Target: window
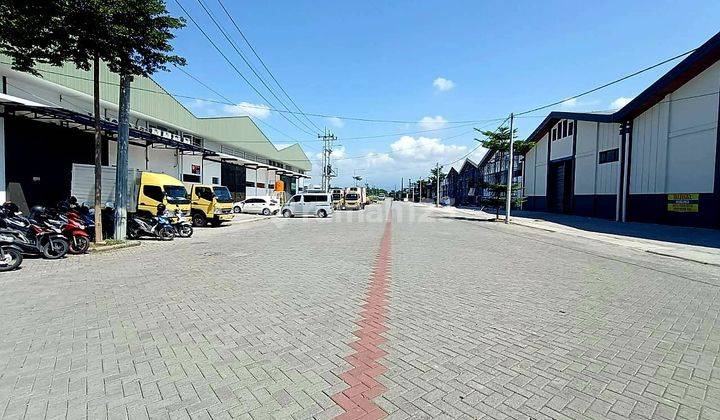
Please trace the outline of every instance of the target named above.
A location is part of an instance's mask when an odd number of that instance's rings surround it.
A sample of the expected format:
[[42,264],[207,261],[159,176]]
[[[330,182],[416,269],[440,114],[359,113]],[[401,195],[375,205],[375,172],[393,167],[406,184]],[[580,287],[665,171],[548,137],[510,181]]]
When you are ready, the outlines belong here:
[[553,141],[557,139],[557,128],[553,128],[552,133],[552,135],[551,140]]
[[188,204],[191,202],[187,197],[187,192],[184,186],[169,185],[165,185],[163,188],[167,199],[169,203],[174,204]]
[[244,202],[247,204],[258,204],[263,203],[264,205],[265,201],[263,199],[255,198],[251,199],[249,199]]
[[164,197],[164,192],[160,186],[146,185],[143,188],[143,194],[147,197],[153,200],[158,201],[162,201]]
[[572,120],[568,125],[568,135],[573,135],[574,133],[574,123]]
[[212,177],[212,184],[220,184],[220,178],[218,177]]
[[200,175],[190,174],[183,174],[183,182],[187,182],[198,183],[202,180],[201,179]]
[[619,148],[609,150],[600,152],[599,157],[599,164],[609,163],[618,161],[619,159]]
[[292,197],[291,202],[300,202],[301,197],[300,195],[296,195]]
[[565,120],[562,122],[562,126],[563,138],[566,137],[567,137],[568,133],[568,122],[569,121]]
[[247,181],[245,183],[246,188],[247,187],[255,187],[255,184],[253,182]]
[[203,187],[196,187],[195,189],[195,193],[197,196],[199,198],[207,200],[212,200],[214,197],[214,195],[210,189],[211,188]]
[[266,187],[264,183],[257,183],[257,188],[264,188]]

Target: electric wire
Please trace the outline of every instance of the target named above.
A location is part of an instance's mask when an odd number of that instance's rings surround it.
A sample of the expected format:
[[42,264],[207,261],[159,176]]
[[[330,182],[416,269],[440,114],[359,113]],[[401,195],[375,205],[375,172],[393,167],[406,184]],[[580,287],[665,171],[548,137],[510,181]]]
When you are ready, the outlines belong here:
[[[197,0],[198,3],[232,48],[241,58],[246,65],[262,84],[286,111],[290,111],[286,104],[281,100],[272,88],[268,85],[260,74],[256,70],[247,58],[240,50],[221,24],[217,20],[213,14],[206,5],[203,0]],[[308,125],[305,121],[301,119],[295,114],[291,114],[297,121],[312,132],[313,128]]]
[[302,110],[287,92],[280,83],[253,46],[238,25],[232,15],[225,6],[222,0],[217,0],[220,6],[227,16],[237,31],[266,71],[296,109],[319,131],[323,130],[311,119]]
[[[193,17],[182,4],[179,0],[175,0],[175,2],[214,48],[243,80],[250,86],[255,93],[259,95],[262,99],[268,103],[273,103],[264,96],[247,78],[227,56],[205,31]],[[307,134],[313,135],[313,133],[305,130],[305,129],[299,126],[285,115],[281,113],[281,114],[289,123]]]
[[623,81],[641,74],[658,67],[694,52],[698,48],[695,48],[644,68],[609,82],[564,99],[545,105],[541,106],[525,111],[514,114],[519,116],[537,111],[558,105],[564,102],[582,97]]

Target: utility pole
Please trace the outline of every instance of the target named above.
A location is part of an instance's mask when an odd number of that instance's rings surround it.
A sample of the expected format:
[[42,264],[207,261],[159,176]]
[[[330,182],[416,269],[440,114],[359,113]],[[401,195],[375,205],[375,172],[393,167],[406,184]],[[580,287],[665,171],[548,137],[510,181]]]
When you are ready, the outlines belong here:
[[323,135],[318,135],[318,139],[323,140],[322,168],[321,177],[322,189],[327,192],[330,186],[331,173],[330,156],[332,152],[332,142],[338,138],[326,129],[325,130]]
[[118,112],[118,127],[116,167],[116,180],[114,222],[114,239],[119,240],[125,240],[127,228],[128,184],[128,158],[129,136],[129,109],[131,76],[126,74],[121,74],[120,86],[121,104],[126,104],[126,106],[121,106]]
[[436,207],[440,207],[440,174],[439,163],[436,162]]
[[414,202],[414,187],[412,183],[412,179],[410,177],[409,182],[409,187],[410,191],[408,195],[410,196],[408,197],[411,202]]
[[418,181],[419,185],[419,202],[422,202],[422,185],[423,181],[421,180]]
[[506,204],[506,211],[505,224],[509,223],[511,209],[512,193],[512,181],[514,157],[514,140],[513,131],[514,115],[512,112],[510,115],[510,142],[509,153],[508,172],[507,181]]
[[404,186],[404,178],[401,178],[401,186],[399,198],[399,201],[403,202]]

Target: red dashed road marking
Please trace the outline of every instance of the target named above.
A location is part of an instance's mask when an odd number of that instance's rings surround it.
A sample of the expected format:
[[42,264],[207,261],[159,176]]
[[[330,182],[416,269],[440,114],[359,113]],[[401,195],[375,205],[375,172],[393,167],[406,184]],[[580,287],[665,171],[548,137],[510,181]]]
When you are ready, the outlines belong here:
[[349,344],[356,352],[344,358],[354,367],[339,376],[350,386],[346,390],[332,396],[333,400],[344,409],[345,413],[336,418],[345,420],[358,419],[378,419],[383,418],[388,414],[374,403],[373,399],[384,393],[387,389],[375,379],[388,370],[378,361],[388,353],[378,347],[387,340],[381,334],[389,329],[385,324],[388,309],[387,294],[389,283],[391,260],[392,218],[392,210],[390,210],[387,219],[378,255],[374,266],[369,288],[361,314],[361,319],[355,323],[360,327],[353,334],[359,339]]

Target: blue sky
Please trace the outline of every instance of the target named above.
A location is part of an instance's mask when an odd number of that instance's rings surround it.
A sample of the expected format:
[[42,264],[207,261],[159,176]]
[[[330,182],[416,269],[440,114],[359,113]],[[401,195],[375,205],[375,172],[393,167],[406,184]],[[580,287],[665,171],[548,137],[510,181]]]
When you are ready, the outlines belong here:
[[[426,176],[435,162],[446,163],[459,158],[477,146],[471,127],[495,128],[496,123],[458,124],[454,121],[486,121],[562,99],[698,46],[719,30],[720,1],[609,1],[588,3],[575,1],[515,2],[493,1],[365,1],[361,2],[301,1],[244,2],[223,0],[242,30],[293,100],[306,112],[404,122],[394,123],[311,118],[317,125],[331,129],[340,139],[334,153],[339,176],[335,184],[350,184],[353,173],[364,176],[370,184],[393,188],[402,178]],[[283,108],[250,71],[216,29],[196,0],[179,0],[270,103],[255,93],[210,45],[191,22],[176,35],[175,50],[188,59],[187,70],[234,102]],[[280,114],[260,109],[181,99],[198,116],[250,113],[270,139],[279,146],[298,140],[313,162],[322,145],[313,137],[290,124]],[[632,98],[670,68],[670,64],[554,109],[585,111],[609,110],[620,98]],[[177,70],[154,76],[171,93],[218,100],[216,96]],[[280,98],[286,99],[252,55],[215,0],[203,0]],[[551,109],[533,113],[538,117],[518,119],[519,137],[527,136]],[[183,15],[173,0],[167,3],[172,14]],[[481,149],[471,155],[480,158]],[[320,173],[315,164],[313,175]]]

